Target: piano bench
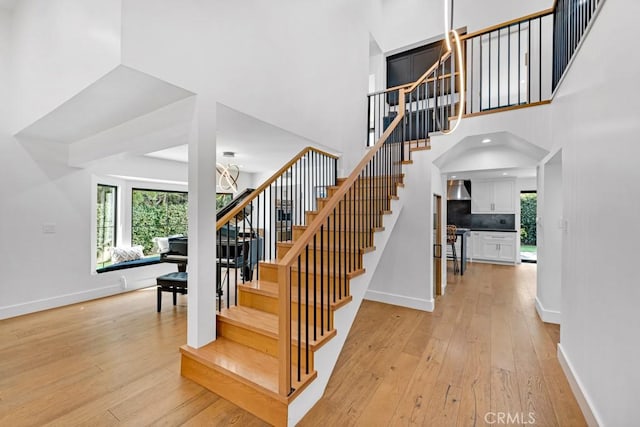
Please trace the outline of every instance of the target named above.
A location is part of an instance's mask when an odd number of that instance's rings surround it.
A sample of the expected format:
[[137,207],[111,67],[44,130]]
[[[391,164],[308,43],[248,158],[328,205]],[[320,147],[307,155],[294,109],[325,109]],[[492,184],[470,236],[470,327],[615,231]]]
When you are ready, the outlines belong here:
[[177,294],[187,294],[187,272],[172,272],[156,278],[157,284],[157,311],[161,312],[162,292],[173,292],[173,305],[177,305]]

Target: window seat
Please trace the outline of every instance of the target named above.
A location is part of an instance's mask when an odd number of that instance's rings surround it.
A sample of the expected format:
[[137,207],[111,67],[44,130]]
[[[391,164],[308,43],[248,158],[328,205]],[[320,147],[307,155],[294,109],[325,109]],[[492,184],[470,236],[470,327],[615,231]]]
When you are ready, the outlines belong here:
[[161,262],[159,254],[155,256],[147,257],[135,260],[130,261],[126,261],[115,264],[110,265],[105,267],[96,269],[96,273],[101,273],[126,269],[149,265],[157,264]]

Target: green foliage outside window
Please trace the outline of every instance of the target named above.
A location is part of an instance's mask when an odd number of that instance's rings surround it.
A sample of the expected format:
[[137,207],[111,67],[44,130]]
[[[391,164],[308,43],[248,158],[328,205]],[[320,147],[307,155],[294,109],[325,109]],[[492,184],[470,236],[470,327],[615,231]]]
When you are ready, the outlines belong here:
[[233,198],[233,194],[231,193],[217,193],[216,196],[216,210],[218,210],[227,205]]
[[153,243],[152,239],[156,237],[165,237],[178,234],[187,235],[188,217],[188,194],[184,192],[177,192],[134,189],[132,193],[132,217],[131,221],[132,227],[132,245],[142,245],[145,255],[152,254]]
[[521,202],[521,244],[526,245],[536,245],[536,228],[537,206],[537,193],[523,193],[520,198]]

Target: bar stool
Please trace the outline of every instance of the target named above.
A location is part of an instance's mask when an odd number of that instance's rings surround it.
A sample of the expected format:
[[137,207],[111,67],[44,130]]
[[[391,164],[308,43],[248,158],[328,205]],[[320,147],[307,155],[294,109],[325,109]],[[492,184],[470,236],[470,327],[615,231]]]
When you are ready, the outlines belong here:
[[452,256],[454,264],[454,274],[458,274],[460,272],[456,250],[455,244],[457,240],[457,227],[454,225],[447,225],[447,245],[451,245],[452,251]]

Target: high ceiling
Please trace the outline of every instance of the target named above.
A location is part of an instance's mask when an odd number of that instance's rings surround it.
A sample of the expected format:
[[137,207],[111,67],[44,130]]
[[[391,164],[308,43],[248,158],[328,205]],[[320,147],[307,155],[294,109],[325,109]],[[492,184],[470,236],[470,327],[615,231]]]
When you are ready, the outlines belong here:
[[0,0],[0,8],[12,10],[14,8],[18,0]]
[[[333,151],[314,142],[222,105],[218,104],[217,111],[217,132],[216,137],[217,161],[226,164],[235,164],[239,166],[241,171],[253,173],[267,172],[276,170],[306,146],[312,145],[327,151]],[[188,147],[186,144],[148,153],[147,156],[181,162],[188,162]],[[223,157],[223,152],[232,152],[236,154],[233,158]]]
[[536,176],[536,166],[549,152],[509,132],[495,132],[486,134],[467,136],[458,143],[435,160],[434,164],[440,168],[441,172],[447,174],[450,178],[465,179],[477,178],[476,179],[508,177],[530,178]]

